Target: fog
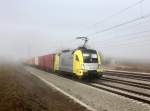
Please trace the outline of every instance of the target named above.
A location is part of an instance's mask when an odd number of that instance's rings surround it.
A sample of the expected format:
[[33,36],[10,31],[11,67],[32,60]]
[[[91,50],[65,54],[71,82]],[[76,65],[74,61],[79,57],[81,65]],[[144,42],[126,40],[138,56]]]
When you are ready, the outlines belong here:
[[83,43],[79,40],[74,39],[79,36],[87,36],[88,34],[89,41],[88,45],[102,52],[104,57],[108,57],[136,59],[148,61],[150,60],[150,31],[145,33],[135,34],[134,33],[142,32],[150,29],[150,17],[140,20],[136,22],[125,25],[102,33],[98,33],[90,36],[90,34],[107,29],[138,17],[142,17],[145,15],[150,14],[149,0],[144,0],[140,3],[117,15],[112,17],[108,17],[118,12],[123,9],[133,5],[139,1],[137,0],[99,0],[0,0],[0,5],[0,57],[6,59],[21,60],[29,57],[36,56],[48,53],[53,53],[62,49],[69,48],[75,48]]

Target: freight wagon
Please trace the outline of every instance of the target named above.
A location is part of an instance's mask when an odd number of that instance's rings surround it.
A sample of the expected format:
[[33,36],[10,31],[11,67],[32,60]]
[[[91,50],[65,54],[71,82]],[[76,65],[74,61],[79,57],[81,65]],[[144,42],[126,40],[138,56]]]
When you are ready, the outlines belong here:
[[49,71],[54,71],[54,64],[55,58],[55,54],[49,54],[42,56],[38,57],[39,61],[39,68]]
[[26,61],[26,64],[33,66],[38,66],[39,65],[38,61],[38,57],[33,57],[29,59]]

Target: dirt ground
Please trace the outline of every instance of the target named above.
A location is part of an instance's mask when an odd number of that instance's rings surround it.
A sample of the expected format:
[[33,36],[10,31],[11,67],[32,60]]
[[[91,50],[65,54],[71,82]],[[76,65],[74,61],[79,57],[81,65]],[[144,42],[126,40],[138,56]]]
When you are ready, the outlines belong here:
[[65,96],[53,89],[48,86],[37,78],[32,75],[28,72],[25,71],[21,65],[15,64],[0,64],[0,111],[87,111],[85,108],[74,102]]
[[113,65],[109,64],[111,65],[105,65],[104,67],[107,69],[119,70],[130,71],[137,72],[141,72],[150,73],[150,65],[138,64],[111,64]]

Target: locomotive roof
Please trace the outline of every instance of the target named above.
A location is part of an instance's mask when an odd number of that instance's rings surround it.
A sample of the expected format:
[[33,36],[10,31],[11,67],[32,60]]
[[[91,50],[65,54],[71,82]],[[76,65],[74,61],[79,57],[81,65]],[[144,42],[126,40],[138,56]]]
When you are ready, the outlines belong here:
[[86,52],[95,53],[97,51],[93,49],[89,49],[85,47],[79,47],[78,49],[82,50],[80,51]]
[[77,50],[82,50],[80,51],[87,53],[85,52],[92,53],[96,53],[96,50],[92,49],[89,49],[85,47],[78,47],[77,49],[73,50],[68,49],[64,50],[62,50],[62,53],[72,52],[73,53]]

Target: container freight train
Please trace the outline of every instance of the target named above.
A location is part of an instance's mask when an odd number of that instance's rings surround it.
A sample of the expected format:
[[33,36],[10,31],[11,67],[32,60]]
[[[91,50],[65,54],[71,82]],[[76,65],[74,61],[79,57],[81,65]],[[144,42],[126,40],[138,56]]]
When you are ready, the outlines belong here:
[[46,55],[32,58],[31,59],[27,61],[27,64],[40,68],[46,70],[54,72],[67,72],[76,76],[79,78],[82,78],[91,76],[95,76],[101,77],[103,73],[103,69],[101,63],[101,57],[99,53],[96,50],[80,47],[74,50],[64,50],[59,53],[51,54]]

